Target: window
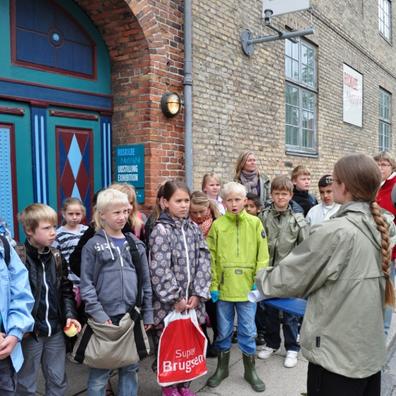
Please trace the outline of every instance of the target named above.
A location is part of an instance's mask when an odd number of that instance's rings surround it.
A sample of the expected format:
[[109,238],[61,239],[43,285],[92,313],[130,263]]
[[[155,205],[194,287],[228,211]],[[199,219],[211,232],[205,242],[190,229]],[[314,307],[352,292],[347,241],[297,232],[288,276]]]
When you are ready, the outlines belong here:
[[290,40],[285,40],[285,72],[286,78],[285,93],[286,113],[285,132],[286,150],[293,152],[311,154],[316,154],[317,150],[316,137],[316,111],[317,94],[316,89],[317,85],[316,78],[316,48],[303,41],[294,43]]
[[390,41],[391,39],[391,8],[392,4],[391,0],[378,0],[378,15],[379,31],[382,36],[387,40]]
[[391,148],[391,94],[383,89],[380,88],[379,101],[379,151],[389,151]]

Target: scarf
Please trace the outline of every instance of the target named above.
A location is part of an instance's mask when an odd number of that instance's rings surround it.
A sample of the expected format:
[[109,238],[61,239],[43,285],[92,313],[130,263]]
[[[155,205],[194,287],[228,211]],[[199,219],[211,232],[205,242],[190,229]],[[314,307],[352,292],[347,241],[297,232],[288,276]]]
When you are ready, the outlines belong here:
[[213,222],[213,217],[209,210],[209,213],[199,219],[191,215],[190,217],[192,221],[194,221],[199,227],[204,237],[206,238],[208,234],[210,229]]
[[260,195],[259,178],[257,171],[251,171],[249,172],[242,170],[240,176],[241,183],[246,187],[247,191],[255,194],[258,196]]

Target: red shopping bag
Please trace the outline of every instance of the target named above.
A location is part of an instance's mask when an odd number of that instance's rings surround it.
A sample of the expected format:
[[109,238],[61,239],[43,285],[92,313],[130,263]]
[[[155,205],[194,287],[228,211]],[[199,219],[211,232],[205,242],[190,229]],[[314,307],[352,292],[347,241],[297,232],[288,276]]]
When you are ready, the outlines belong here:
[[157,372],[157,380],[160,386],[167,386],[172,384],[190,381],[207,373],[206,360],[206,356],[207,340],[198,323],[197,316],[195,310],[190,310],[184,313],[171,312],[164,320],[165,327],[160,338],[158,351]]

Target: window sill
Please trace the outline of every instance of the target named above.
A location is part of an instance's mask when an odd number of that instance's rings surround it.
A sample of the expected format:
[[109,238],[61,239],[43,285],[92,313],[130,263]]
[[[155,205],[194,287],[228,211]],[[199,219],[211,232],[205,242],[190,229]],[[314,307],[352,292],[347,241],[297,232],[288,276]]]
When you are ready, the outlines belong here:
[[317,158],[319,157],[319,153],[317,151],[315,152],[301,151],[290,149],[286,149],[285,154],[287,155],[301,157]]

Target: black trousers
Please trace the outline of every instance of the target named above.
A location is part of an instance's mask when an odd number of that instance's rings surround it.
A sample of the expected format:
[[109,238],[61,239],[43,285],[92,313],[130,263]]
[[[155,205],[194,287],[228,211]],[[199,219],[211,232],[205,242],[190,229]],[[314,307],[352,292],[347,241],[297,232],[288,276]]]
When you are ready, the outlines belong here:
[[329,371],[318,365],[309,362],[308,369],[308,375],[307,384],[308,396],[380,396],[381,390],[381,373],[380,371],[370,377],[362,378],[351,378],[336,374]]

